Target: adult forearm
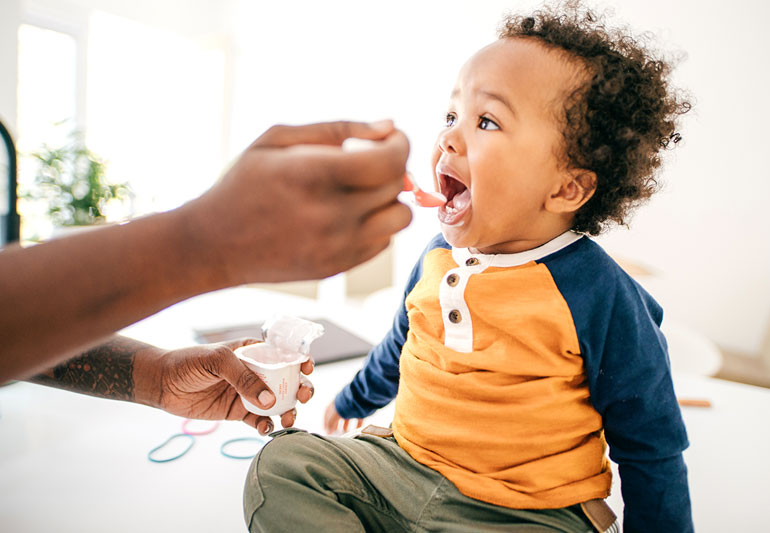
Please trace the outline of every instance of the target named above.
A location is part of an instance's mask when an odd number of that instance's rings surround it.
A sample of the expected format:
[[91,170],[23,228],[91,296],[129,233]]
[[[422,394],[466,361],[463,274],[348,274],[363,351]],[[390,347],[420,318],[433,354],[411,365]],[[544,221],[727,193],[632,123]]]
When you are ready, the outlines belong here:
[[135,401],[135,387],[134,370],[137,353],[152,347],[137,341],[123,337],[114,337],[108,341],[70,359],[38,375],[28,378],[30,382],[103,398],[130,401]]
[[[273,127],[253,143],[227,172],[207,193],[174,211],[148,217],[124,225],[98,229],[26,249],[12,248],[0,252],[0,382],[32,375],[94,345],[121,328],[188,297],[224,287],[253,282],[273,282],[323,278],[348,269],[368,259],[387,247],[392,234],[408,225],[411,215],[409,208],[397,201],[408,153],[408,140],[388,122],[373,124],[339,122],[296,127]],[[365,151],[347,152],[340,145],[350,136],[377,141]]]
[[4,303],[0,307],[0,329],[3,345],[0,360],[0,382],[13,378],[23,378],[42,371],[96,344],[121,328],[195,294],[219,288],[225,283],[215,277],[216,269],[205,268],[206,254],[193,258],[195,239],[185,235],[184,221],[176,211],[156,215],[121,225],[97,229],[25,249],[13,248],[0,252],[0,291]]

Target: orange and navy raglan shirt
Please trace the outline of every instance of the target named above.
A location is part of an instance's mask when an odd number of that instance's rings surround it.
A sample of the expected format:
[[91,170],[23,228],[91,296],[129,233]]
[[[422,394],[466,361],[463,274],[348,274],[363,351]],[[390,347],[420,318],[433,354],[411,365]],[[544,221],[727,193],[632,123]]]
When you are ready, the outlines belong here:
[[441,473],[465,495],[489,503],[519,509],[561,508],[609,495],[612,477],[604,449],[619,466],[624,504],[624,531],[691,532],[692,526],[687,478],[682,452],[689,444],[673,389],[665,339],[659,330],[662,308],[591,239],[569,231],[538,248],[515,254],[484,255],[449,246],[441,235],[434,238],[423,253],[409,278],[402,306],[384,340],[371,351],[363,368],[334,401],[338,412],[344,418],[363,418],[396,398],[393,432],[398,444],[417,461]]

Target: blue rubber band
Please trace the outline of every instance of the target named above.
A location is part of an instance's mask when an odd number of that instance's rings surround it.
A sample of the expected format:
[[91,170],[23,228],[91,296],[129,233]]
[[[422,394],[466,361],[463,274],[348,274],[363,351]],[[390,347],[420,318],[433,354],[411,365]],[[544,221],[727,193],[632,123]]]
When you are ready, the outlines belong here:
[[261,444],[260,448],[266,444],[267,440],[262,438],[254,437],[244,437],[238,438],[230,439],[226,441],[221,445],[220,449],[220,453],[225,457],[233,459],[251,459],[255,457],[256,453],[249,455],[235,455],[225,451],[226,447],[232,444],[239,442],[256,442]]
[[[179,433],[173,435],[161,444],[148,452],[147,457],[149,461],[156,463],[163,463],[173,461],[178,459],[185,455],[192,447],[195,441],[194,437],[188,434],[183,433]],[[166,446],[172,441],[178,438],[186,438],[190,441],[188,446],[181,452],[175,456],[169,458],[161,459],[154,458],[153,454],[157,452]]]

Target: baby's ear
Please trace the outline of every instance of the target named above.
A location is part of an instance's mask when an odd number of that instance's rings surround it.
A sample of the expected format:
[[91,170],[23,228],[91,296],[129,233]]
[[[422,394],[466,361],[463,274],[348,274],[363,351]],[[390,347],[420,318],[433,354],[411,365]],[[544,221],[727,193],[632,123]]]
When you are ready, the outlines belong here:
[[597,179],[595,172],[582,169],[573,169],[565,172],[562,182],[555,186],[545,203],[546,210],[554,213],[565,214],[574,213],[588,201],[593,195],[596,189]]

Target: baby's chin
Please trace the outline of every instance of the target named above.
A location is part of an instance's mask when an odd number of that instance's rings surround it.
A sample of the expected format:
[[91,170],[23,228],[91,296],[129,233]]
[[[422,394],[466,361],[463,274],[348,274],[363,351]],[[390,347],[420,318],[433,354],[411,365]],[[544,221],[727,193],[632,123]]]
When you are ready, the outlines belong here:
[[453,247],[458,248],[466,248],[474,245],[472,242],[471,244],[462,230],[466,223],[465,219],[455,224],[449,225],[441,223],[441,232],[446,242]]

